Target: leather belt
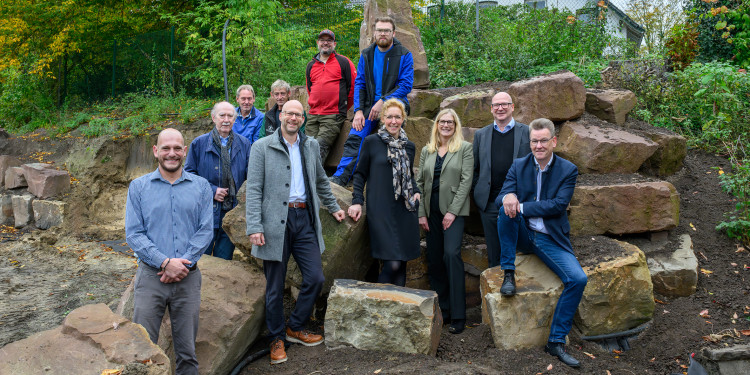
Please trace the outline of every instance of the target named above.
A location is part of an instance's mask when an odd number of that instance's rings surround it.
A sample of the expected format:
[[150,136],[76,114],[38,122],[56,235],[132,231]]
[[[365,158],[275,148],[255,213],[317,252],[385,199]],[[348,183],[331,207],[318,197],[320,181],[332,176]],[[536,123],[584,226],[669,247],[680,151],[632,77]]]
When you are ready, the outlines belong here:
[[306,206],[306,202],[290,202],[288,205],[288,207],[293,208],[300,208],[305,209],[307,205]]

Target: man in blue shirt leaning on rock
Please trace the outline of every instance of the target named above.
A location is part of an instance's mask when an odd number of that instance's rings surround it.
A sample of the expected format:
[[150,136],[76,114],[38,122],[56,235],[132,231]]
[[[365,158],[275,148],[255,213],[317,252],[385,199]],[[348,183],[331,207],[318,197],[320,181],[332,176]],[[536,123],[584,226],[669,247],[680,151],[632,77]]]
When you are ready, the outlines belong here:
[[170,128],[161,132],[153,149],[154,155],[158,161],[158,167],[155,171],[133,180],[129,186],[126,207],[126,241],[138,258],[138,268],[135,279],[133,322],[143,325],[152,340],[156,344],[165,308],[169,308],[176,361],[176,374],[198,374],[198,365],[195,348],[199,320],[201,275],[197,267],[197,262],[208,246],[213,236],[212,194],[210,184],[203,178],[183,170],[182,165],[186,152],[183,135],[178,131]]

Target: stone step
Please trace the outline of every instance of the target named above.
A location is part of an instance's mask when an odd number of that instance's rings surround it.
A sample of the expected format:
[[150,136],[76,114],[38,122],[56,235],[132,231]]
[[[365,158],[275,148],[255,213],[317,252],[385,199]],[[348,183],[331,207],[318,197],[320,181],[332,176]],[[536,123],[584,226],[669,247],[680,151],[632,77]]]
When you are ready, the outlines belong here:
[[344,279],[336,279],[331,289],[328,299],[324,326],[326,347],[333,349],[350,346],[362,350],[380,350],[384,351],[436,355],[443,324],[436,292],[419,290],[386,284],[370,283]]
[[[609,185],[583,185],[579,184],[576,188],[569,207],[569,218],[571,229],[571,234],[578,235],[639,233],[646,232],[668,230],[676,227],[679,222],[679,194],[671,183],[663,181],[646,181],[642,182],[621,183]],[[589,181],[597,181],[596,176],[589,175],[585,179]]]
[[65,193],[70,190],[70,176],[67,171],[57,170],[50,164],[42,163],[23,164],[24,175],[28,186],[28,190],[37,197],[43,199],[54,197]]
[[586,91],[583,81],[573,73],[568,71],[539,76],[516,82],[509,87],[508,92],[515,104],[515,110],[513,114],[515,120],[527,124],[538,118],[546,118],[553,121],[564,121],[578,118],[584,113],[586,100]]
[[618,89],[586,89],[586,97],[585,110],[603,120],[620,125],[624,124],[630,111],[637,105],[637,99],[634,93],[630,90]]
[[683,234],[679,236],[679,243],[676,250],[668,252],[659,252],[648,255],[648,265],[654,287],[654,291],[662,295],[674,297],[689,296],[695,293],[697,286],[699,266],[697,258],[693,250],[692,241],[689,234]]

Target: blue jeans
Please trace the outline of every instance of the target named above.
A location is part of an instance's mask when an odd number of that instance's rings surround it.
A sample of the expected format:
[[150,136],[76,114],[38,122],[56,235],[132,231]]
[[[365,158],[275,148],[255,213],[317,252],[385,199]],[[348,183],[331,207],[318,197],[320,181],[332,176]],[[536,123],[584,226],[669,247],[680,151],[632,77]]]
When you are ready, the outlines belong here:
[[501,270],[515,270],[515,256],[516,250],[526,253],[532,253],[538,256],[562,281],[564,288],[555,308],[550,329],[549,342],[565,343],[565,337],[571,329],[574,316],[583,294],[587,281],[587,277],[574,254],[568,251],[556,243],[552,237],[546,234],[530,230],[520,212],[515,218],[509,218],[501,208],[498,217],[497,227],[501,246]]
[[357,165],[362,143],[364,138],[373,132],[376,131],[379,125],[379,120],[371,121],[366,119],[363,126],[363,129],[359,131],[352,127],[346,140],[341,159],[333,176],[338,178],[344,184],[348,182],[352,177]]

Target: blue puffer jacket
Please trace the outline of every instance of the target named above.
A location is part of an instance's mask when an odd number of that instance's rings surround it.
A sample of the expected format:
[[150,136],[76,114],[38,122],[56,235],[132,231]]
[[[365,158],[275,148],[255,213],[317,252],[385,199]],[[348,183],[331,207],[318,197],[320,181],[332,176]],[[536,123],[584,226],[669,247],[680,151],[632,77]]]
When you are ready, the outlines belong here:
[[[221,169],[220,152],[213,144],[210,132],[196,137],[191,143],[184,168],[184,170],[198,175],[208,180],[211,187],[213,196],[215,196],[216,190],[221,181]],[[247,169],[251,143],[248,139],[240,135],[235,132],[233,143],[231,149],[231,170],[235,183],[236,190],[239,190],[246,179],[247,175]],[[221,211],[222,203],[215,200],[213,202],[214,228],[219,228],[221,225]],[[231,207],[238,205],[236,198]]]
[[362,109],[364,117],[368,118],[371,107],[381,98],[384,102],[393,97],[397,98],[405,104],[407,115],[411,110],[406,96],[411,92],[414,78],[413,58],[410,51],[394,38],[392,47],[387,51],[385,56],[381,90],[382,96],[375,98],[375,92],[374,75],[372,71],[374,62],[374,52],[377,47],[375,43],[361,51],[354,88],[353,103],[354,113]]
[[243,136],[249,140],[251,144],[259,139],[261,125],[265,114],[253,106],[250,115],[247,117],[243,118],[239,107],[235,108],[237,115],[233,128],[234,132]]

